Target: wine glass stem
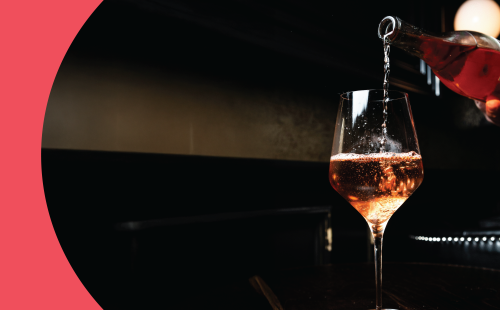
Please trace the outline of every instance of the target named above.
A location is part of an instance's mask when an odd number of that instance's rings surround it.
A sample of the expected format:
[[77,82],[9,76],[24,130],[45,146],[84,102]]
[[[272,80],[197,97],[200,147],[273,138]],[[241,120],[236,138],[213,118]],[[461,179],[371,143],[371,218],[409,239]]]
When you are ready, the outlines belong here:
[[375,271],[376,293],[376,310],[382,309],[382,252],[383,236],[385,228],[380,226],[376,227],[372,226],[371,228],[374,244],[374,253]]

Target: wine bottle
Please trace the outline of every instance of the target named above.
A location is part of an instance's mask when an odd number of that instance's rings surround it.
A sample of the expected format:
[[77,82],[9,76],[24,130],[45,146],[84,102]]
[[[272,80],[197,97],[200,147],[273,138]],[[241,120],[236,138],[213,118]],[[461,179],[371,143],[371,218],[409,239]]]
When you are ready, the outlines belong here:
[[388,42],[391,46],[397,47],[425,61],[443,84],[453,91],[463,96],[480,101],[487,102],[497,101],[500,109],[500,42],[492,37],[475,31],[456,31],[439,34],[434,34],[409,24],[394,16],[387,16],[379,23],[378,34],[381,39],[386,35]]

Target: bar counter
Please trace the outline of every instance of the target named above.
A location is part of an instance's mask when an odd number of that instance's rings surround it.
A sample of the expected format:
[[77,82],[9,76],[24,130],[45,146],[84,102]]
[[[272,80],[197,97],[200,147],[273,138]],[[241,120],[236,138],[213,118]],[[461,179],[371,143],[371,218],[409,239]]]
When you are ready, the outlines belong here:
[[[500,309],[500,270],[450,265],[407,263],[384,263],[383,268],[383,307],[388,308],[405,310],[416,309],[476,309]],[[273,309],[297,310],[334,309],[344,310],[367,309],[373,309],[375,304],[374,264],[336,264],[324,266],[292,269],[275,272],[254,277],[250,281],[257,292],[265,296]]]

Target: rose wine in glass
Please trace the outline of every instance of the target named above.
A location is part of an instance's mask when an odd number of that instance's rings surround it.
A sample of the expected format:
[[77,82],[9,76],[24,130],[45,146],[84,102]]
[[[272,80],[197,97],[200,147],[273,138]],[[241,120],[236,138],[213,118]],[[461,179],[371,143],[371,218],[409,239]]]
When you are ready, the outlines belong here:
[[331,157],[330,166],[330,183],[371,225],[380,225],[388,221],[392,215],[416,189],[423,179],[423,169],[421,156],[414,152],[406,153],[374,153],[366,155],[358,154],[338,154]]
[[354,207],[366,220],[374,238],[376,293],[376,310],[382,309],[382,244],[384,231],[390,218],[394,213],[420,185],[423,179],[423,165],[407,93],[379,90],[362,90],[342,94],[338,112],[330,165],[329,177],[332,187]]

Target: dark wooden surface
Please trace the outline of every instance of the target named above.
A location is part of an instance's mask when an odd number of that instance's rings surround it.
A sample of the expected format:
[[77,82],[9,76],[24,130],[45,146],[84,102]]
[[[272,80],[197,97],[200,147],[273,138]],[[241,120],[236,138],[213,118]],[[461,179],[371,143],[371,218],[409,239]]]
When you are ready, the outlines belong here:
[[[383,267],[383,308],[394,308],[403,310],[418,309],[437,309],[441,310],[454,309],[500,309],[500,270],[446,265],[407,263],[386,263]],[[261,275],[259,279],[264,281],[279,302],[273,309],[298,310],[335,309],[344,310],[357,309],[361,310],[374,309],[375,301],[374,264],[336,264],[325,266],[293,269]]]

